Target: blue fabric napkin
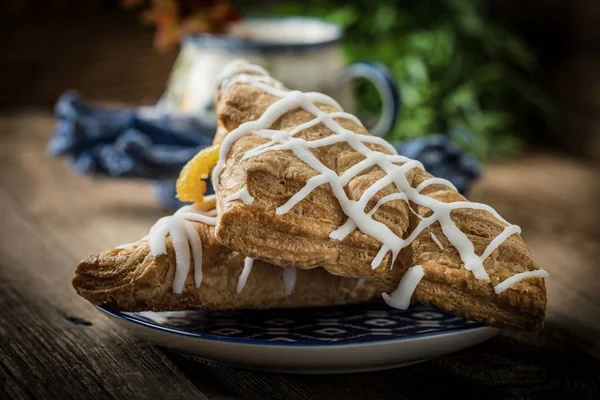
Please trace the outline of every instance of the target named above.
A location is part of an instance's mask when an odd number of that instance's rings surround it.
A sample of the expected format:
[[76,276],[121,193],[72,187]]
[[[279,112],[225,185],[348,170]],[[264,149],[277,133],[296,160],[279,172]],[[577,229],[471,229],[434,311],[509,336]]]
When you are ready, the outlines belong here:
[[102,176],[116,178],[133,178],[149,180],[154,185],[158,200],[164,206],[172,210],[178,208],[183,204],[175,198],[175,182],[180,170],[195,154],[212,143],[215,131],[215,127],[196,118],[165,113],[154,107],[148,107],[133,109],[111,109],[88,104],[75,92],[69,90],[59,98],[55,108],[57,121],[54,134],[49,143],[48,150],[51,155],[68,158],[72,169],[78,173],[93,176]]

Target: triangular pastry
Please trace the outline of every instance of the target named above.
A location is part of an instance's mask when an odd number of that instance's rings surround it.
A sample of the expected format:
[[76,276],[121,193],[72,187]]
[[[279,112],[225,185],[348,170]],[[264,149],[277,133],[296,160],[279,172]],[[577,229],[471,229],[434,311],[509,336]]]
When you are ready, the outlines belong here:
[[448,181],[430,176],[419,162],[401,156],[383,139],[371,136],[356,117],[343,111],[335,101],[322,94],[290,91],[260,67],[240,61],[232,64],[223,72],[217,96],[219,160],[212,173],[218,208],[215,236],[224,245],[245,255],[281,266],[308,269],[322,266],[333,274],[347,277],[382,280],[387,286],[401,284],[393,296],[384,296],[389,304],[404,308],[414,289],[413,299],[492,325],[536,329],[542,326],[546,307],[545,272],[536,265],[516,226],[507,222],[487,205],[469,202]]
[[106,304],[124,311],[172,311],[192,308],[211,309],[260,309],[290,307],[317,307],[358,303],[380,300],[381,293],[386,287],[382,284],[335,276],[320,268],[309,270],[283,269],[258,260],[254,261],[221,245],[214,237],[214,211],[207,211],[211,203],[210,197],[202,206],[187,206],[171,216],[159,220],[148,236],[138,242],[90,256],[78,265],[73,282],[76,292],[94,304]]

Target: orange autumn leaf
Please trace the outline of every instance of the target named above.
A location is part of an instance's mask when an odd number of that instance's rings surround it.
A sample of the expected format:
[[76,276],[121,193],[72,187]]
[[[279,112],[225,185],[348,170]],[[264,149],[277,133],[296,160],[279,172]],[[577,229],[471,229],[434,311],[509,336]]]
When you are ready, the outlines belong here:
[[[221,34],[226,32],[228,25],[233,22],[238,21],[241,17],[237,10],[228,2],[223,0],[153,0],[149,9],[142,13],[142,20],[147,23],[152,23],[157,27],[154,42],[157,49],[166,50],[175,46],[183,36],[190,34],[199,34],[204,33]],[[121,0],[124,7],[131,8],[146,3],[142,0]]]

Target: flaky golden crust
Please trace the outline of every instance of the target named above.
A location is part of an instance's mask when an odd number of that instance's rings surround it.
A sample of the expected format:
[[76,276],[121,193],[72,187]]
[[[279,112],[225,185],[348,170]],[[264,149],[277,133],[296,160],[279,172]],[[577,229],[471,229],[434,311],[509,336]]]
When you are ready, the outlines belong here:
[[73,281],[73,285],[78,294],[94,304],[107,304],[124,311],[172,311],[192,308],[211,309],[263,309],[270,308],[327,306],[365,302],[380,299],[380,293],[386,288],[379,282],[365,282],[359,285],[358,280],[331,275],[321,268],[312,270],[298,270],[294,289],[288,297],[285,293],[281,268],[256,260],[245,286],[240,294],[236,293],[237,282],[244,265],[244,256],[225,248],[214,239],[213,228],[198,222],[192,222],[200,235],[203,245],[203,281],[199,289],[194,286],[193,271],[188,275],[183,292],[179,294],[172,293],[172,285],[175,269],[175,255],[169,237],[167,241],[167,255],[155,257],[150,253],[148,242],[143,241],[127,249],[114,249],[90,256],[78,265]]
[[[413,298],[423,304],[435,306],[441,309],[472,320],[483,322],[491,326],[503,328],[509,327],[524,330],[539,330],[543,325],[546,301],[544,282],[538,278],[530,284],[525,284],[522,291],[508,290],[498,295],[493,290],[490,285],[467,276],[470,272],[462,270],[453,271],[449,273],[447,269],[432,262],[423,266],[425,272],[425,276],[416,288]],[[537,286],[540,282],[542,287]]]
[[[274,211],[302,188],[307,180],[318,174],[289,151],[268,152],[251,159],[240,161],[247,151],[268,141],[257,136],[248,135],[236,141],[229,152],[217,192],[220,209],[216,232],[217,239],[226,245],[249,255],[272,261],[278,265],[307,268],[326,266],[333,274],[336,269],[349,270],[360,269],[366,278],[383,277],[387,274],[385,268],[371,269],[371,262],[381,247],[381,243],[357,230],[340,242],[330,241],[327,235],[347,219],[328,185],[321,185],[289,212],[283,215],[276,215]],[[246,121],[258,118],[275,99],[261,90],[245,85],[238,84],[228,90],[226,98],[218,103],[220,132],[215,141],[219,142],[226,133]],[[345,143],[340,143],[312,150],[322,163],[339,174],[363,159]],[[374,219],[384,222],[398,235],[402,236],[408,228],[408,208],[403,201],[392,201],[382,205],[374,215]],[[350,198],[356,201],[372,182],[382,177],[383,173],[375,168],[370,168],[349,183],[346,189]],[[311,113],[298,109],[284,115],[273,125],[271,129],[288,130],[315,117]],[[324,125],[320,124],[296,134],[297,137],[309,140],[330,136],[331,132]],[[255,201],[249,206],[239,201],[223,204],[223,199],[239,191],[245,185]],[[282,240],[268,241],[262,236],[253,234],[253,229],[259,229],[262,221],[266,232],[282,233],[281,237],[291,241],[287,243]],[[349,120],[338,120],[341,125],[362,134],[369,134],[364,128]],[[366,208],[372,208],[380,198],[393,192],[391,186],[378,193]],[[385,256],[381,265],[389,265],[391,257]],[[333,111],[329,106],[319,106],[323,111]],[[374,149],[385,150],[375,145],[368,145]],[[282,244],[287,251],[280,251]]]
[[[216,238],[230,248],[277,265],[310,268],[321,266],[334,275],[380,280],[389,284],[398,282],[408,267],[422,264],[425,274],[412,299],[496,326],[508,326],[523,329],[537,329],[542,326],[546,307],[546,293],[543,279],[536,277],[527,278],[498,295],[489,282],[476,280],[465,268],[456,250],[448,241],[437,223],[426,229],[412,244],[401,251],[393,268],[389,268],[390,257],[386,257],[375,271],[370,265],[382,244],[357,230],[341,241],[330,240],[329,234],[345,222],[346,216],[328,185],[322,185],[284,215],[277,215],[275,210],[301,189],[307,180],[318,174],[289,151],[268,152],[246,160],[241,160],[245,152],[267,141],[259,136],[247,135],[236,141],[229,152],[216,189],[220,212],[216,229]],[[215,141],[220,142],[226,134],[245,122],[258,119],[276,99],[262,90],[237,82],[217,102],[220,131]],[[520,235],[514,234],[491,254],[484,265],[494,285],[517,273],[539,269]],[[491,241],[504,230],[505,224],[486,211],[459,209],[452,212],[451,217],[473,244],[477,254],[482,254]],[[385,203],[374,215],[374,219],[384,223],[399,236],[406,238],[419,222],[402,200]],[[339,175],[365,158],[344,143],[310,150],[320,161]],[[367,188],[383,176],[382,171],[375,166],[361,173],[348,184],[346,192],[350,199],[358,200]],[[301,109],[295,109],[278,119],[270,129],[289,130],[315,117]],[[447,203],[467,200],[448,186],[435,184],[424,188],[421,193]],[[298,137],[309,140],[330,136],[332,132],[319,124],[298,133]],[[249,205],[237,200],[224,204],[223,199],[245,187],[255,200]],[[413,169],[406,175],[413,188],[432,176],[423,170]],[[349,120],[337,119],[341,125],[360,134],[369,134],[364,128]],[[379,192],[365,209],[371,209],[381,197],[396,191],[391,184]],[[427,216],[432,210],[410,204],[420,215]],[[430,233],[435,233],[443,247],[436,244]],[[331,111],[329,107],[319,106],[322,110]]]

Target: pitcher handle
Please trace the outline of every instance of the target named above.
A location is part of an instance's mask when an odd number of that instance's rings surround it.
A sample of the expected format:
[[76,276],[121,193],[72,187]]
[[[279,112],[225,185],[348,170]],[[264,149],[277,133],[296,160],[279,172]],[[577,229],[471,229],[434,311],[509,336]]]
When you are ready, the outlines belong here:
[[400,91],[388,68],[382,64],[374,62],[360,61],[348,65],[340,71],[340,79],[344,81],[351,80],[359,77],[369,80],[375,87],[380,95],[382,107],[380,115],[376,124],[368,130],[373,136],[383,137],[390,133],[395,125],[400,114],[401,103],[400,100]]

